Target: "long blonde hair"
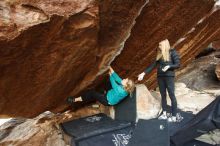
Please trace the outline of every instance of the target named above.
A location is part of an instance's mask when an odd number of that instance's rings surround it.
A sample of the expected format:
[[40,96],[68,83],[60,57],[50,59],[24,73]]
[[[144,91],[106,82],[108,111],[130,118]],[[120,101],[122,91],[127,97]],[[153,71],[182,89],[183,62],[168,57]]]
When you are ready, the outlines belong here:
[[135,84],[134,81],[133,81],[130,79],[128,79],[128,81],[126,85],[124,85],[124,89],[131,95],[133,92],[135,88]]
[[171,50],[170,44],[168,40],[169,39],[166,39],[162,41],[158,44],[161,46],[161,51],[159,50],[157,50],[157,55],[156,60],[159,60],[161,58],[165,61],[170,61],[170,48]]

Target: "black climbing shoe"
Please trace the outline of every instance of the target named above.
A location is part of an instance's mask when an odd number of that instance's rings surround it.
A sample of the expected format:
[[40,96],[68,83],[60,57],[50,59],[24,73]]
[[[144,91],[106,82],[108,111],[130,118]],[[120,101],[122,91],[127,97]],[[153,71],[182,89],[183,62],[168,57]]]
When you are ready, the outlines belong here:
[[74,101],[74,97],[70,96],[71,97],[67,97],[66,102],[69,104],[73,104],[75,100]]

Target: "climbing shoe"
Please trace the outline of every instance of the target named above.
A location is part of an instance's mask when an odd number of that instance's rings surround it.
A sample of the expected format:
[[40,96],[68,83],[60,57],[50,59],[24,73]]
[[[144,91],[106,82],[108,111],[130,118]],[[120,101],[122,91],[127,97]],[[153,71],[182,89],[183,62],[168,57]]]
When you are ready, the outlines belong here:
[[73,104],[75,100],[74,97],[70,96],[68,98],[67,96],[66,102],[69,104]]

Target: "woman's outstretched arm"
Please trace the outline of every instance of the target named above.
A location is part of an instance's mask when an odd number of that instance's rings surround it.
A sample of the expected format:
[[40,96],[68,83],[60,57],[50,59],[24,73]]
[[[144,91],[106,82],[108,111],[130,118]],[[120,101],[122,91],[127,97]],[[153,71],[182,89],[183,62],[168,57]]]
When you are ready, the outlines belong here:
[[142,73],[138,75],[138,79],[139,81],[143,80],[144,77],[146,73],[148,73],[152,71],[157,65],[158,61],[155,61],[155,62],[151,64],[148,68],[143,71],[145,72],[142,72]]
[[109,70],[110,68],[111,76],[113,76],[113,78],[117,83],[121,84],[122,79],[121,79],[117,73],[110,67]]
[[119,85],[117,84],[113,76],[114,73],[110,75],[110,81],[111,85],[114,90],[117,90]]
[[145,74],[151,72],[157,65],[157,61],[154,62],[144,70],[144,72]]

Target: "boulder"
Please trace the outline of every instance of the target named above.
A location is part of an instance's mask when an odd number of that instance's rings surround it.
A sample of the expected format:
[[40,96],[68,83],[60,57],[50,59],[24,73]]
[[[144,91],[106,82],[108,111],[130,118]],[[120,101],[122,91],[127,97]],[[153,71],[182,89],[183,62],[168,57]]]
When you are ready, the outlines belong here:
[[161,109],[161,100],[153,96],[152,95],[146,86],[142,84],[136,86],[137,90],[136,92],[137,100],[137,119],[149,119],[156,118],[158,115]]
[[89,106],[84,108],[80,109],[75,112],[67,111],[63,113],[55,114],[51,112],[47,111],[31,119],[21,118],[12,119],[9,121],[0,126],[0,145],[3,146],[7,146],[11,145],[16,146],[69,146],[64,140],[64,138],[62,134],[62,130],[60,128],[59,124],[69,120],[76,119],[99,113],[99,112],[103,112],[108,111],[105,107],[95,108]]
[[220,83],[217,77],[216,76],[216,67],[220,59],[216,57],[216,53],[209,54],[211,55],[201,57],[193,61],[188,65],[184,68],[177,72],[177,81],[180,82],[185,83],[186,86],[191,89],[200,91],[204,91],[208,93],[211,93],[217,96],[218,95],[220,95]]
[[93,82],[98,75],[103,74],[111,62],[122,48],[122,44],[126,39],[134,22],[134,20],[139,14],[141,9],[146,2],[143,0],[137,2],[133,1],[113,1],[109,0],[105,1],[87,0],[27,0],[4,0],[0,2],[0,96],[0,117],[34,117],[47,110],[54,112],[58,112],[66,110],[68,106],[65,102],[67,96],[77,96],[91,84],[94,86]]
[[157,117],[159,113],[161,108],[160,99],[156,98],[157,97],[152,96],[150,92],[144,84],[138,84],[140,85],[136,85],[136,90],[133,96],[128,97],[120,103],[114,106],[114,108],[111,108],[110,113],[111,117],[114,119],[128,121],[136,122],[139,119],[148,119],[155,118]]
[[[123,79],[127,77],[137,80],[137,75],[143,71],[146,67],[154,61],[158,44],[163,39],[169,39],[172,46],[176,48],[181,57],[181,67],[183,67],[193,60],[197,54],[220,36],[220,19],[215,19],[220,17],[220,12],[214,0],[196,0],[192,1],[166,0],[155,1],[141,0],[137,1],[111,0],[100,1],[94,0],[4,0],[0,2],[0,63],[0,117],[34,117],[47,110],[57,113],[65,110],[69,107],[65,102],[66,96],[77,96],[89,88],[97,86],[103,80],[99,77],[103,77],[110,64]],[[146,76],[144,82],[150,90],[156,87],[156,72],[154,71]]]
[[[185,84],[180,82],[176,82],[175,85],[175,92],[177,100],[178,106],[178,108],[184,111],[191,111],[195,114],[202,110],[204,108],[216,98],[214,96],[207,93],[205,93],[202,91],[196,91],[188,88]],[[169,105],[171,105],[170,99],[168,97]]]

